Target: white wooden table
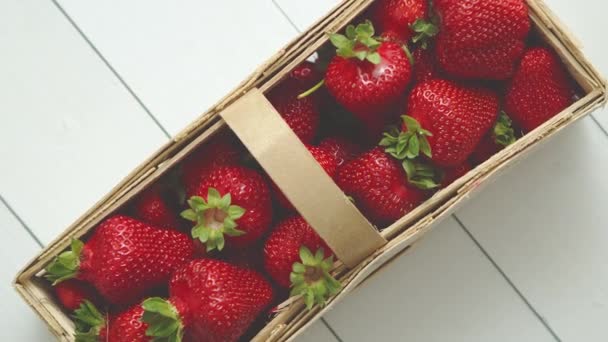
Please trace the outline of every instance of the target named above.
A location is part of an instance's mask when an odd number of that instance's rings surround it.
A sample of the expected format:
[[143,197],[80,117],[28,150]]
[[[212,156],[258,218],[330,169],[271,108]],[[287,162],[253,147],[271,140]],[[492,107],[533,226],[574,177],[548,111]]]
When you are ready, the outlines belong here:
[[[11,289],[10,283],[18,268],[44,246],[153,151],[242,80],[249,72],[335,4],[335,0],[227,0],[223,1],[97,0],[1,0],[0,5],[0,160],[0,227],[3,245],[0,251],[0,339],[10,341],[52,341],[44,326]],[[355,292],[304,335],[299,341],[584,341],[608,341],[608,181],[608,115],[599,112],[571,127],[493,184],[429,235],[408,257],[400,259]],[[589,56],[601,70],[608,71],[606,4],[602,1],[546,0],[581,40]]]

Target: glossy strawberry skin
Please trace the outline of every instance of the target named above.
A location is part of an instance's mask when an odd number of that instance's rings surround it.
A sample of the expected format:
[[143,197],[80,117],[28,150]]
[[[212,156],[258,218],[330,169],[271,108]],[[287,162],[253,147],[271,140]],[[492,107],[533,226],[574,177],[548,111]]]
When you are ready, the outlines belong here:
[[508,115],[526,132],[531,131],[562,111],[573,103],[574,87],[558,57],[552,50],[542,48],[532,48],[526,52],[514,77],[507,88],[505,99],[505,109]]
[[319,100],[315,94],[299,99],[296,97],[310,88],[321,79],[311,63],[305,62],[294,69],[290,74],[288,78],[284,80],[268,94],[268,99],[290,127],[303,143],[307,144],[311,144],[316,137],[318,133],[320,123]]
[[219,260],[207,259],[202,259],[193,261],[177,270],[172,277],[169,286],[170,297],[169,301],[176,307],[186,331],[186,335],[193,341],[210,342],[228,342],[237,341],[260,314],[271,304],[273,297],[273,291],[269,282],[256,272],[238,267]]
[[333,252],[301,216],[293,216],[278,223],[267,240],[264,246],[264,260],[265,270],[278,285],[284,288],[289,288],[291,284],[290,275],[294,263],[300,261],[299,251],[300,247],[304,246],[315,252],[322,247],[326,257],[333,255]]
[[126,342],[147,342],[152,340],[152,338],[146,336],[147,325],[141,321],[142,316],[144,312],[142,306],[138,304],[116,315],[110,316],[110,321],[108,325],[100,330],[99,341]]
[[444,70],[454,76],[464,78],[477,78],[503,80],[512,76],[517,62],[523,53],[524,41],[530,29],[530,23],[527,6],[524,0],[439,0],[434,3],[437,12],[441,20],[440,31],[437,41],[438,60]]
[[156,228],[142,222],[126,216],[116,215],[105,220],[96,228],[94,233],[83,249],[80,261],[80,269],[77,277],[92,284],[104,298],[114,305],[121,306],[131,304],[149,294],[150,291],[166,284],[172,272],[178,267],[189,261],[193,257],[194,249],[192,241],[187,235],[176,231]]
[[345,138],[339,137],[329,137],[324,139],[319,143],[319,147],[328,151],[333,155],[334,155],[337,161],[338,167],[342,166],[345,163],[350,161],[354,159],[362,152],[361,147]]
[[499,109],[498,97],[489,90],[466,87],[450,81],[435,79],[418,85],[412,90],[408,102],[407,113],[433,134],[428,139],[431,149],[433,162],[442,167],[455,167],[465,162],[482,138],[492,126],[496,120]]
[[[337,170],[339,161],[336,156],[326,149],[321,147],[313,146],[307,146],[307,148],[314,158],[330,177],[334,180]],[[277,201],[281,207],[290,211],[296,210],[290,202],[281,191],[275,183],[272,183],[272,188],[275,195]]]
[[188,197],[192,196],[197,189],[201,181],[216,167],[223,166],[237,165],[243,152],[242,148],[234,136],[227,134],[221,134],[214,137],[207,143],[201,146],[187,157],[182,164],[182,180]]
[[147,189],[134,201],[133,206],[134,214],[135,218],[139,219],[153,226],[171,229],[177,229],[179,225],[175,211],[170,207],[162,196],[161,189],[159,186],[154,185]]
[[209,188],[213,188],[219,191],[220,195],[223,196],[229,193],[231,195],[232,203],[245,209],[245,214],[236,221],[238,229],[246,233],[238,237],[226,236],[226,245],[232,245],[242,247],[250,245],[259,239],[270,227],[273,215],[271,193],[268,185],[265,179],[256,171],[245,167],[237,166],[225,166],[214,169],[200,184],[194,194],[207,199],[208,192]]
[[337,183],[345,193],[353,198],[356,205],[361,211],[372,223],[382,226],[391,224],[411,211],[425,199],[425,193],[408,184],[404,169],[398,161],[387,154],[381,148],[377,147],[363,154],[354,160],[344,165],[338,170]]
[[328,91],[338,102],[357,117],[366,127],[371,136],[381,131],[388,118],[388,114],[394,105],[398,103],[403,99],[405,91],[410,81],[412,68],[409,60],[400,45],[392,42],[385,42],[378,47],[377,51],[381,58],[380,64],[373,64],[367,61],[361,61],[355,58],[349,59],[337,56],[332,59],[327,69],[325,80]]
[[59,301],[66,310],[73,311],[79,308],[82,303],[86,300],[94,302],[96,298],[96,295],[93,289],[86,283],[73,279],[69,279],[54,286],[55,293]]
[[401,40],[405,42],[409,41],[412,37],[414,33],[410,27],[416,20],[426,18],[428,13],[428,4],[427,0],[380,0],[375,3],[371,10],[372,19],[380,32],[395,32]]

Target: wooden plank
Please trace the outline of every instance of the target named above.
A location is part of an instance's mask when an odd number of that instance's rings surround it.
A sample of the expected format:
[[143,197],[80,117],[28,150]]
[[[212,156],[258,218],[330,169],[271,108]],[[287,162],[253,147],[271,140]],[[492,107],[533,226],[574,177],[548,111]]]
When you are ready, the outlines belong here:
[[59,0],[60,4],[126,82],[168,131],[174,135],[235,87],[258,66],[275,53],[297,34],[295,30],[270,0],[249,1],[235,0],[215,2],[190,0],[177,3],[145,0],[127,1],[113,0],[103,1]]
[[549,333],[456,222],[453,218],[449,218],[426,237],[405,256],[396,259],[365,283],[325,317],[336,332],[346,341],[373,341],[379,339],[389,341],[496,341],[555,341]]
[[591,119],[587,118],[566,130],[548,144],[504,175],[456,214],[538,312],[564,341],[608,341],[608,327],[605,323],[608,312],[608,272],[606,268],[608,235],[606,228],[608,217],[606,195],[608,191],[608,139]]
[[0,128],[0,153],[3,159],[0,174],[0,191],[7,201],[44,243],[48,243],[115,185],[122,178],[168,139],[159,128],[124,88],[77,32],[50,1],[20,0],[0,1],[0,40],[3,46],[3,62],[0,66],[0,112],[3,118]]
[[45,324],[38,318],[32,309],[27,306],[10,285],[16,273],[33,255],[39,251],[40,247],[2,202],[0,202],[0,231],[3,241],[7,242],[0,250],[0,285],[0,298],[3,308],[0,312],[0,339],[4,341],[49,341],[53,339]]

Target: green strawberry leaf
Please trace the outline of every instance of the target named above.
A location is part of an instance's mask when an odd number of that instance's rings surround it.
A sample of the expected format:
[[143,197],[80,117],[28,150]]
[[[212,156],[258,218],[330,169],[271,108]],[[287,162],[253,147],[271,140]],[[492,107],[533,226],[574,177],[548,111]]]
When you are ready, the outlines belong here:
[[45,272],[46,270],[45,278],[50,281],[55,285],[63,281],[77,277],[79,269],[81,253],[84,246],[83,242],[77,239],[73,239],[70,246],[70,250],[61,253],[46,267]]
[[168,301],[158,297],[154,297],[146,300],[142,303],[142,307],[144,310],[141,321],[147,324],[146,336],[153,337],[154,342],[162,340],[167,341],[176,341],[181,342],[184,334],[184,327],[177,309]]
[[290,276],[291,285],[290,296],[302,296],[306,306],[310,311],[316,305],[325,306],[329,298],[340,291],[341,285],[330,273],[334,263],[333,256],[326,258],[323,249],[317,250],[314,255],[307,247],[303,246],[299,249],[301,261],[293,264]]
[[494,140],[497,144],[501,146],[506,147],[516,142],[515,132],[512,126],[512,121],[504,111],[501,111],[498,117],[498,119],[493,129],[493,136]]

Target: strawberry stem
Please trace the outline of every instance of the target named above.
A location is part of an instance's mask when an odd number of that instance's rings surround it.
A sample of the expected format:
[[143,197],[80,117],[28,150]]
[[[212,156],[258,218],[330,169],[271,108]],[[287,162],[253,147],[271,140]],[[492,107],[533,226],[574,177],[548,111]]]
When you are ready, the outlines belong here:
[[154,297],[146,300],[142,303],[142,307],[144,310],[141,321],[148,324],[148,327],[146,331],[146,336],[153,337],[153,341],[160,340],[164,340],[177,342],[181,342],[184,334],[184,327],[179,313],[175,306],[168,301],[158,297]]
[[74,335],[76,342],[94,342],[99,340],[100,332],[106,325],[106,319],[102,313],[89,301],[85,300],[76,311],[75,309],[73,317],[76,329]]
[[508,115],[503,111],[501,111],[498,117],[498,119],[493,129],[493,138],[496,143],[501,146],[506,147],[514,143],[518,139],[516,139],[514,130],[512,127],[512,121]]
[[227,194],[222,197],[217,190],[209,187],[208,192],[207,199],[197,196],[192,196],[188,201],[190,209],[184,210],[181,214],[182,217],[196,223],[191,232],[193,238],[199,239],[206,247],[207,252],[217,249],[221,251],[224,247],[225,243],[225,235],[234,237],[244,235],[244,231],[236,229],[237,225],[236,220],[240,219],[245,213],[245,209],[241,207],[231,204],[231,195]]
[[402,118],[404,123],[401,131],[396,128],[392,131],[384,134],[384,138],[380,141],[379,145],[385,147],[385,152],[401,162],[403,167],[406,172],[409,183],[421,189],[427,190],[439,187],[437,180],[437,172],[431,165],[420,160],[420,154],[432,159],[432,152],[427,137],[432,136],[431,132],[421,127],[420,123],[410,116],[404,115]]
[[326,81],[323,79],[308,90],[302,93],[297,96],[297,99],[302,99],[312,94],[322,87]]
[[291,286],[290,296],[295,296],[302,295],[306,306],[310,311],[315,304],[322,307],[326,305],[328,298],[338,293],[341,288],[341,284],[329,273],[333,266],[333,255],[326,259],[322,248],[316,251],[314,255],[307,247],[302,246],[299,251],[301,262],[297,262],[293,264],[292,273],[290,274]]
[[412,30],[417,33],[412,39],[412,43],[416,44],[420,43],[423,49],[427,49],[429,44],[428,43],[431,38],[435,36],[439,33],[439,29],[437,25],[432,22],[421,19],[417,19],[411,26]]
[[80,259],[84,243],[77,239],[73,239],[70,246],[70,250],[64,252],[57,256],[45,270],[46,270],[45,278],[50,281],[55,285],[63,281],[76,277],[80,268]]

